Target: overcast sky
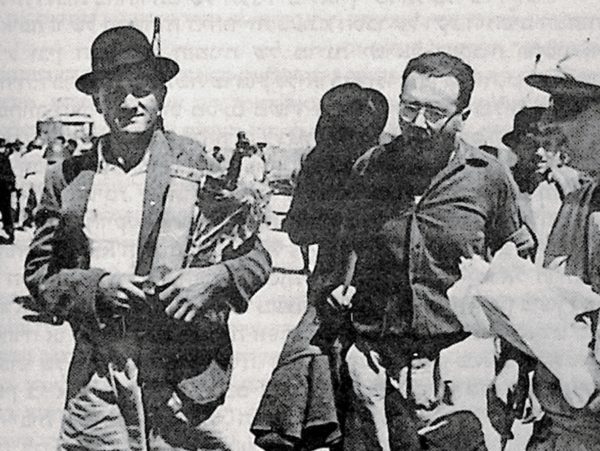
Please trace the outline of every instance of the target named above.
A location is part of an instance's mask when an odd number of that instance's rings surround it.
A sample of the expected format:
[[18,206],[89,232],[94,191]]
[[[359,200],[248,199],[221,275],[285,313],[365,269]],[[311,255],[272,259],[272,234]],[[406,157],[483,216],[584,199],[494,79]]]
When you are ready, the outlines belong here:
[[[513,113],[526,103],[545,105],[547,97],[524,85],[523,77],[533,71],[535,54],[541,52],[545,63],[557,60],[600,29],[597,0],[554,1],[474,0],[131,0],[1,0],[3,13],[0,24],[0,136],[28,140],[34,136],[36,119],[53,112],[93,112],[90,98],[75,91],[74,80],[91,67],[89,50],[94,37],[110,26],[134,24],[151,37],[153,16],[162,17],[162,54],[178,61],[182,72],[168,84],[169,90],[164,116],[167,128],[204,140],[208,144],[233,145],[236,131],[246,129],[251,138],[285,146],[298,147],[311,144],[321,95],[336,83],[352,81],[381,90],[392,105],[387,130],[396,133],[396,111],[402,71],[408,59],[425,51],[445,50],[458,55],[474,66],[476,83],[471,115],[464,135],[475,144],[500,144],[500,135],[511,129]],[[96,117],[98,133],[105,131],[101,118]]]

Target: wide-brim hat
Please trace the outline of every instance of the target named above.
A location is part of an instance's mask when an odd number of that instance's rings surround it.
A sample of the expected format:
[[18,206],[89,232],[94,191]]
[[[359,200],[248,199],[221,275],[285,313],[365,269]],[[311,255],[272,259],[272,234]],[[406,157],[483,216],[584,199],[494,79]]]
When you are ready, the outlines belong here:
[[524,135],[535,130],[535,126],[540,120],[546,108],[542,107],[524,107],[515,114],[513,122],[513,129],[502,137],[502,142],[508,147],[512,148],[516,146]]
[[525,82],[529,85],[555,96],[587,98],[600,98],[600,46],[595,42],[587,39],[577,50],[569,51],[555,63],[540,56],[540,60],[535,73],[525,77]]
[[151,45],[146,36],[139,30],[130,26],[122,26],[109,29],[101,33],[94,41],[91,49],[92,71],[82,75],[76,80],[75,85],[78,90],[86,94],[92,94],[96,92],[98,81],[132,67],[138,67],[151,70],[163,84],[172,79],[179,71],[179,66],[173,59],[154,55]]
[[321,113],[328,116],[340,124],[355,131],[360,131],[368,129],[380,134],[388,121],[389,106],[385,96],[380,92],[371,88],[364,88],[356,83],[346,83],[333,87],[323,95],[320,103],[321,109]]

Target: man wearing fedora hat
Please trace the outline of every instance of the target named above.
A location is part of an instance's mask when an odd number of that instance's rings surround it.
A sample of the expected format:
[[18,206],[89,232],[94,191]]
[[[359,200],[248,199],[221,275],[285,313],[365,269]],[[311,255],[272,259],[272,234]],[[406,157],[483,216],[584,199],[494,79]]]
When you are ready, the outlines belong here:
[[580,186],[581,173],[566,164],[561,155],[561,150],[553,151],[544,149],[544,142],[548,142],[549,136],[543,136],[539,128],[547,127],[542,121],[548,112],[546,107],[524,107],[515,114],[513,129],[502,137],[502,142],[514,152],[517,157],[517,162],[510,168],[519,190],[519,202],[523,219],[533,232],[537,240],[537,248],[535,259],[537,263],[542,264],[545,247],[549,234],[565,194]]
[[458,57],[442,52],[423,54],[410,60],[403,73],[399,107],[399,123],[401,135],[388,144],[373,149],[355,163],[354,198],[348,208],[344,229],[357,260],[353,281],[356,293],[344,285],[331,292],[331,301],[349,307],[356,338],[346,356],[352,389],[345,431],[344,448],[350,450],[486,449],[480,421],[450,389],[470,382],[446,363],[441,353],[468,336],[450,307],[446,292],[460,277],[459,263],[461,258],[477,254],[485,256],[497,250],[509,239],[523,249],[530,245],[529,237],[521,226],[514,188],[506,170],[496,158],[462,141],[458,136],[469,113],[469,103],[474,84],[472,68]]
[[92,44],[92,71],[77,78],[76,88],[92,97],[97,111],[103,115],[111,132],[97,139],[91,152],[50,165],[36,218],[37,229],[25,263],[25,281],[31,292],[57,321],[69,321],[75,336],[75,348],[68,376],[67,398],[60,435],[60,450],[84,449],[93,450],[202,449],[201,425],[224,400],[232,370],[232,351],[227,322],[230,311],[244,312],[252,295],[265,284],[270,272],[270,257],[256,235],[235,251],[227,252],[222,263],[184,269],[166,277],[170,284],[165,290],[159,286],[158,300],[142,287],[152,266],[169,183],[169,169],[174,164],[200,170],[219,169],[200,143],[164,130],[161,113],[167,92],[165,84],[177,74],[180,66],[169,58],[155,56],[145,35],[134,27],[126,26],[107,29]]
[[[594,291],[600,292],[600,281],[597,270],[600,265],[600,192],[597,187],[600,173],[600,131],[600,69],[594,60],[600,53],[600,48],[588,39],[578,51],[571,52],[547,70],[525,77],[526,84],[550,94],[550,104],[541,116],[536,136],[538,148],[543,149],[541,169],[550,173],[560,193],[562,203],[552,226],[543,257],[544,266],[559,269],[569,275],[576,276],[592,286]],[[548,451],[569,449],[592,450],[600,449],[600,409],[596,390],[583,408],[575,408],[567,402],[560,389],[557,379],[542,363],[538,363],[533,376],[533,390],[544,412],[543,418],[535,424],[527,451]],[[590,328],[589,341],[591,360],[597,373],[600,350],[598,343],[598,311],[584,315]],[[595,380],[596,388],[600,387],[600,380]]]
[[539,156],[537,155],[538,147],[535,139],[535,135],[537,131],[537,126],[545,110],[545,107],[524,107],[515,114],[513,122],[513,130],[504,134],[501,141],[517,155],[517,161],[512,168],[513,175],[517,184],[522,192],[532,193],[543,179],[543,175],[538,171]]

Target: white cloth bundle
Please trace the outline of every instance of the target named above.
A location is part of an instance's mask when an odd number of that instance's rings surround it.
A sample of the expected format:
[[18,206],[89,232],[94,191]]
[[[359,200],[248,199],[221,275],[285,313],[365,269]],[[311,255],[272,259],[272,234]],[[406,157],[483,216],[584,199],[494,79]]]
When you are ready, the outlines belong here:
[[600,308],[600,296],[578,278],[536,266],[532,263],[519,257],[515,246],[508,242],[495,256],[489,264],[478,256],[463,260],[460,265],[462,277],[448,292],[451,307],[466,330],[480,337],[501,336],[516,346],[535,356],[559,379],[564,397],[573,407],[580,408],[585,406],[596,388],[598,365],[588,347],[593,335],[589,324],[575,320],[579,315]]

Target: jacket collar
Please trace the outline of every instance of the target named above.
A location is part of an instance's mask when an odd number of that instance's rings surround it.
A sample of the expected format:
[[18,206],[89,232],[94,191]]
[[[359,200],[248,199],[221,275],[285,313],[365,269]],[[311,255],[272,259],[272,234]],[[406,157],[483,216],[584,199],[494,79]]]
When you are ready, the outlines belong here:
[[138,243],[138,257],[136,269],[136,273],[145,275],[150,269],[154,248],[154,243],[150,243],[151,236],[157,237],[152,232],[159,224],[159,220],[164,204],[165,196],[170,180],[170,167],[177,159],[165,135],[161,130],[156,130],[151,140],[148,149],[149,158],[145,184],[143,214]]

